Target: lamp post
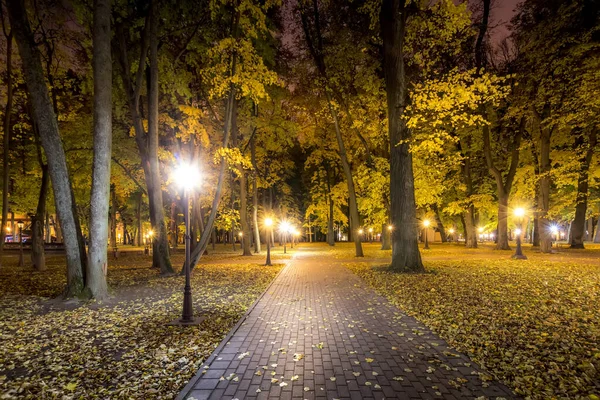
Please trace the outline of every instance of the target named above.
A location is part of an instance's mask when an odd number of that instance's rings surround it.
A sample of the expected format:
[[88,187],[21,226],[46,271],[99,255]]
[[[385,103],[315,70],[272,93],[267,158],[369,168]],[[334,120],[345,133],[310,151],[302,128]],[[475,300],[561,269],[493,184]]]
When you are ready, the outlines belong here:
[[288,222],[284,221],[280,224],[280,235],[284,236],[283,237],[283,241],[284,253],[285,255],[287,252],[287,234],[290,229],[290,226]]
[[200,178],[199,170],[191,165],[185,164],[181,164],[175,174],[175,178],[179,185],[183,190],[184,199],[183,203],[185,206],[184,214],[185,220],[185,263],[184,267],[185,271],[185,281],[182,316],[178,323],[182,325],[197,325],[200,321],[194,318],[193,313],[191,285],[191,280],[190,276],[191,272],[191,246],[190,223],[190,192],[199,184]]
[[371,245],[373,242],[373,228],[369,228],[368,232],[369,230],[370,241]]
[[244,246],[244,242],[243,231],[241,231],[238,233],[238,237],[239,235],[242,251],[243,251]]
[[450,242],[452,242],[455,230],[453,229],[455,228],[450,228],[448,232],[449,232],[450,236]]
[[270,218],[266,218],[264,221],[264,225],[266,229],[267,241],[267,253],[265,266],[272,266],[270,252],[271,245],[270,234],[270,230],[273,224],[273,220]]
[[423,222],[425,237],[425,244],[424,249],[429,250],[428,235],[428,228],[430,225],[430,221],[427,219],[423,221]]
[[516,242],[517,245],[515,253],[512,257],[514,259],[527,259],[527,257],[523,254],[521,244],[522,222],[523,218],[525,214],[525,210],[522,208],[516,208],[514,211],[514,216],[516,220],[517,225],[518,229],[515,229],[515,234],[517,235]]
[[22,233],[24,225],[24,224],[22,220],[18,220],[17,225],[19,229],[19,237],[20,247],[19,262],[19,266],[22,267],[24,266],[23,241]]
[[358,233],[359,235],[360,240],[362,243],[362,236],[364,231],[362,230],[364,229],[359,229]]

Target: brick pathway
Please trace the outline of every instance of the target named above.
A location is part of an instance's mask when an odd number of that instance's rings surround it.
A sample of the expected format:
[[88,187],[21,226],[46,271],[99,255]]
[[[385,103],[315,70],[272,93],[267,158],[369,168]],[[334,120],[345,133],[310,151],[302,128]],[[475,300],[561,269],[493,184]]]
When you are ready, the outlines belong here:
[[411,399],[486,399],[517,398],[506,387],[489,379],[469,358],[457,352],[415,319],[407,316],[385,299],[377,294],[337,261],[328,258],[324,248],[302,247],[229,339],[210,356],[199,372],[179,395],[179,399],[376,399],[390,398]]

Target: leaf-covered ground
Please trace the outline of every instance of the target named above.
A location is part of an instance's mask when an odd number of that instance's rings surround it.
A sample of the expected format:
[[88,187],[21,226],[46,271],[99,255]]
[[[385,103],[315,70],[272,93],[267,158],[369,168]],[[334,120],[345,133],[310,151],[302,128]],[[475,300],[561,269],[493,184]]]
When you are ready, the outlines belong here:
[[[142,398],[173,399],[195,372],[201,363],[214,349],[236,322],[263,291],[281,268],[282,264],[265,268],[263,257],[244,259],[221,253],[202,260],[207,263],[194,271],[192,282],[195,315],[204,314],[207,319],[198,327],[175,327],[166,325],[180,316],[184,281],[181,276],[161,277],[156,270],[149,268],[149,257],[132,252],[112,261],[107,273],[113,297],[103,304],[95,303],[65,302],[50,297],[60,296],[65,280],[64,257],[48,256],[48,271],[35,272],[28,268],[23,269],[16,266],[16,257],[5,257],[0,272],[0,399]],[[180,266],[183,260],[181,254],[172,257],[175,266]],[[283,258],[275,253],[275,260]]]
[[[392,274],[379,262],[349,263],[348,267],[381,293],[385,295],[402,309],[423,322],[458,349],[467,353],[477,362],[526,398],[538,399],[573,398],[596,400],[600,397],[600,256],[598,247],[587,250],[573,251],[563,249],[557,254],[545,255],[526,249],[529,261],[510,260],[511,251],[495,251],[485,245],[483,249],[467,250],[457,245],[435,245],[431,252],[424,252],[424,260],[428,274]],[[336,250],[351,256],[352,251],[349,247]],[[373,256],[377,251],[374,244],[370,250]]]

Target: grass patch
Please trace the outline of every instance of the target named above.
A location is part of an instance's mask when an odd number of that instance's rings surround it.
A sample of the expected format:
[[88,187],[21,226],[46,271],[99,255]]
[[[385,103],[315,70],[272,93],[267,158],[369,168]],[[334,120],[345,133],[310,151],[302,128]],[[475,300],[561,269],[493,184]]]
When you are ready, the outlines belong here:
[[557,255],[544,255],[530,251],[528,261],[509,260],[510,253],[483,249],[477,253],[446,245],[437,245],[432,252],[424,252],[425,267],[435,274],[395,274],[367,263],[352,263],[347,266],[379,292],[386,296],[400,308],[423,322],[458,349],[469,354],[475,361],[513,388],[518,394],[534,399],[565,398],[587,398],[597,400],[600,392],[600,266],[596,258],[593,263],[586,263],[598,249],[572,252],[566,251]]
[[[283,265],[265,267],[258,262],[227,262],[226,257],[218,256],[221,261],[199,266],[192,275],[194,314],[205,314],[208,318],[198,327],[173,327],[165,325],[180,316],[184,278],[179,276],[161,277],[156,270],[149,268],[149,256],[129,254],[111,262],[107,271],[113,297],[102,305],[96,302],[82,303],[57,301],[47,298],[61,294],[65,284],[64,257],[48,256],[48,271],[40,272],[16,267],[16,258],[6,257],[0,271],[0,389],[1,399],[126,398],[173,399],[196,372],[201,364],[271,281]],[[174,267],[182,264],[183,255],[173,256]]]

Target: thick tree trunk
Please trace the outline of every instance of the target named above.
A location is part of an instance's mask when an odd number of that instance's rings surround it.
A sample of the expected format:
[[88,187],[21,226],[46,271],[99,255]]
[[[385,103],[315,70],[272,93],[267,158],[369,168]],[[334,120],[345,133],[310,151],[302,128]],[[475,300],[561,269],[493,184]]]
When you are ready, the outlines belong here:
[[465,248],[478,248],[477,239],[477,235],[475,217],[475,209],[473,205],[472,205],[467,208],[464,218],[465,228]]
[[385,78],[387,97],[390,150],[390,191],[391,221],[394,228],[392,232],[392,258],[391,269],[400,272],[423,272],[424,270],[418,247],[416,209],[414,193],[414,180],[412,158],[407,141],[410,137],[410,132],[403,118],[407,98],[405,68],[403,56],[403,48],[406,23],[405,0],[383,0],[380,15],[380,23],[383,42],[383,66]]
[[[575,217],[571,226],[570,248],[584,248],[585,220],[587,210],[588,190],[588,175],[589,169],[597,141],[596,130],[593,128],[586,143],[584,144],[582,134],[576,140],[576,148],[588,147],[582,153],[580,161],[580,167],[578,180],[576,206],[575,207]],[[593,234],[590,229],[589,235]]]
[[498,214],[497,235],[497,239],[496,250],[511,250],[508,241],[508,200],[509,196],[505,193],[499,193],[498,202]]
[[[1,266],[8,218],[8,208],[9,176],[9,162],[10,146],[11,130],[12,126],[11,121],[12,114],[13,92],[12,61],[12,54],[13,32],[12,30],[6,37],[7,48],[6,49],[6,63],[7,85],[6,89],[7,99],[5,110],[3,128],[3,174],[2,197],[2,219],[0,229],[0,264]],[[3,27],[4,29],[4,20]]]
[[[94,0],[93,42],[94,105],[94,149],[92,179],[92,188],[90,201],[89,254],[86,286],[90,291],[93,298],[102,299],[108,296],[106,277],[107,269],[107,240],[112,144],[112,66],[111,43],[111,7],[110,0]],[[125,231],[123,235],[125,241]]]
[[12,28],[15,34],[23,66],[25,77],[33,108],[33,114],[39,130],[41,142],[46,154],[54,195],[55,205],[61,225],[65,245],[67,265],[67,287],[65,293],[68,297],[78,295],[84,289],[85,253],[82,254],[81,242],[78,237],[80,229],[75,211],[74,200],[64,152],[53,107],[49,95],[40,59],[40,55],[31,30],[24,5],[22,0],[8,0],[7,4]]
[[158,63],[158,25],[159,21],[158,8],[158,0],[153,0],[151,6],[149,46],[150,78],[148,84],[149,89],[148,96],[148,153],[149,179],[152,183],[151,191],[149,187],[148,194],[151,199],[150,206],[154,221],[153,258],[153,266],[159,268],[162,274],[170,274],[174,272],[171,263],[169,255],[168,237],[164,215],[163,200],[158,155],[159,142],[158,131],[158,107],[159,93],[158,74],[159,70]]

